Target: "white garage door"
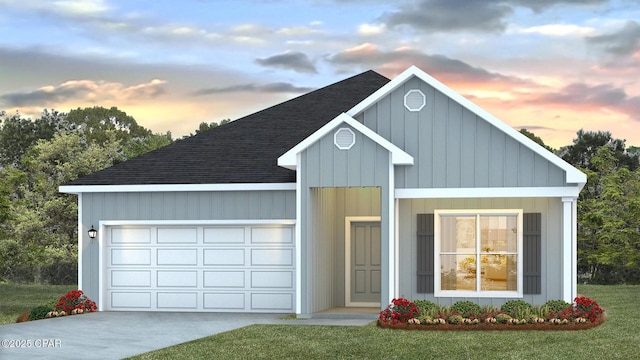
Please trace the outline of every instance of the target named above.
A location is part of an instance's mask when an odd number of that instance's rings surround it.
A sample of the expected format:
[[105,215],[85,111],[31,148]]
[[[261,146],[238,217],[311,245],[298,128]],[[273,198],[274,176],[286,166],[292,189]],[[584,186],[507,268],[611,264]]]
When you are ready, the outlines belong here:
[[294,311],[295,292],[294,225],[204,225],[200,226],[108,226],[104,254],[105,310],[128,311],[280,312],[285,313]]

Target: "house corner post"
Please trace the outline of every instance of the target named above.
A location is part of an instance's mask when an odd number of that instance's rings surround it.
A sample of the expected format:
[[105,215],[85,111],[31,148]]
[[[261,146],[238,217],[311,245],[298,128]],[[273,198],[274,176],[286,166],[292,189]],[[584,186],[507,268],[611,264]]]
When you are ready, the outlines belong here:
[[577,278],[576,274],[577,268],[577,241],[576,237],[577,233],[577,224],[576,203],[577,199],[574,197],[563,197],[562,200],[562,264],[561,272],[562,276],[562,300],[571,303],[576,296]]

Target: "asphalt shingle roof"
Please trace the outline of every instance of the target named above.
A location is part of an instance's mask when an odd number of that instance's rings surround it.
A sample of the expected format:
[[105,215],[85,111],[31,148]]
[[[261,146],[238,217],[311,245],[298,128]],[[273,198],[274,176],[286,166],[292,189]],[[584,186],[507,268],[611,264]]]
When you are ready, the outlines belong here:
[[340,114],[350,109],[387,83],[389,79],[373,71],[363,73],[311,92],[202,133],[196,135],[73,181],[65,185],[136,185],[159,184],[222,184],[245,183],[283,183],[296,181],[295,172],[278,166],[277,158]]

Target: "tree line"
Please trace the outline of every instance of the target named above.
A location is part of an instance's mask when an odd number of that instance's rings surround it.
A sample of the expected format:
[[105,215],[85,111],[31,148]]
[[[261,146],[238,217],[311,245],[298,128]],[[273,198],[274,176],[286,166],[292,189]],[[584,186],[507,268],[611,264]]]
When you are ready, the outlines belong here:
[[[58,193],[59,186],[86,175],[167,145],[174,141],[170,132],[163,134],[155,133],[138,124],[135,119],[117,108],[94,107],[90,108],[77,108],[66,113],[44,110],[38,119],[25,118],[18,113],[12,115],[0,110],[0,281],[70,284],[77,282],[77,260],[78,256],[77,239],[77,195]],[[196,133],[218,126],[217,122],[201,123]]]
[[[67,113],[44,110],[39,118],[32,119],[0,111],[0,281],[70,284],[77,282],[77,199],[75,195],[58,193],[59,186],[86,175],[172,143],[171,133],[159,134],[140,126],[133,118],[117,108],[94,107],[73,109]],[[546,146],[542,139],[523,128],[523,134],[587,174],[588,182],[578,198],[578,281],[599,284],[640,283],[640,147],[626,146],[625,140],[615,139],[607,131],[589,132],[579,130],[572,144],[556,149]],[[228,122],[228,118],[220,122],[203,123],[195,130],[197,134]]]

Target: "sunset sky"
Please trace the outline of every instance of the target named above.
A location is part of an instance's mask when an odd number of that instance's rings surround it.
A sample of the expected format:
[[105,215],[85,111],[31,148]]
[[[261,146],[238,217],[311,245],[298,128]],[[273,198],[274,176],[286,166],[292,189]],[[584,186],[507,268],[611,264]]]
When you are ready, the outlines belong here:
[[45,108],[66,112],[73,108],[90,106],[119,107],[155,133],[170,131],[175,138],[195,131],[199,123],[237,118],[370,69],[392,78],[413,64],[516,128],[527,128],[555,148],[571,143],[577,130],[607,130],[630,145],[640,146],[640,4],[639,0],[423,0],[419,1],[387,0],[136,0],[0,0],[0,110],[34,118]]

